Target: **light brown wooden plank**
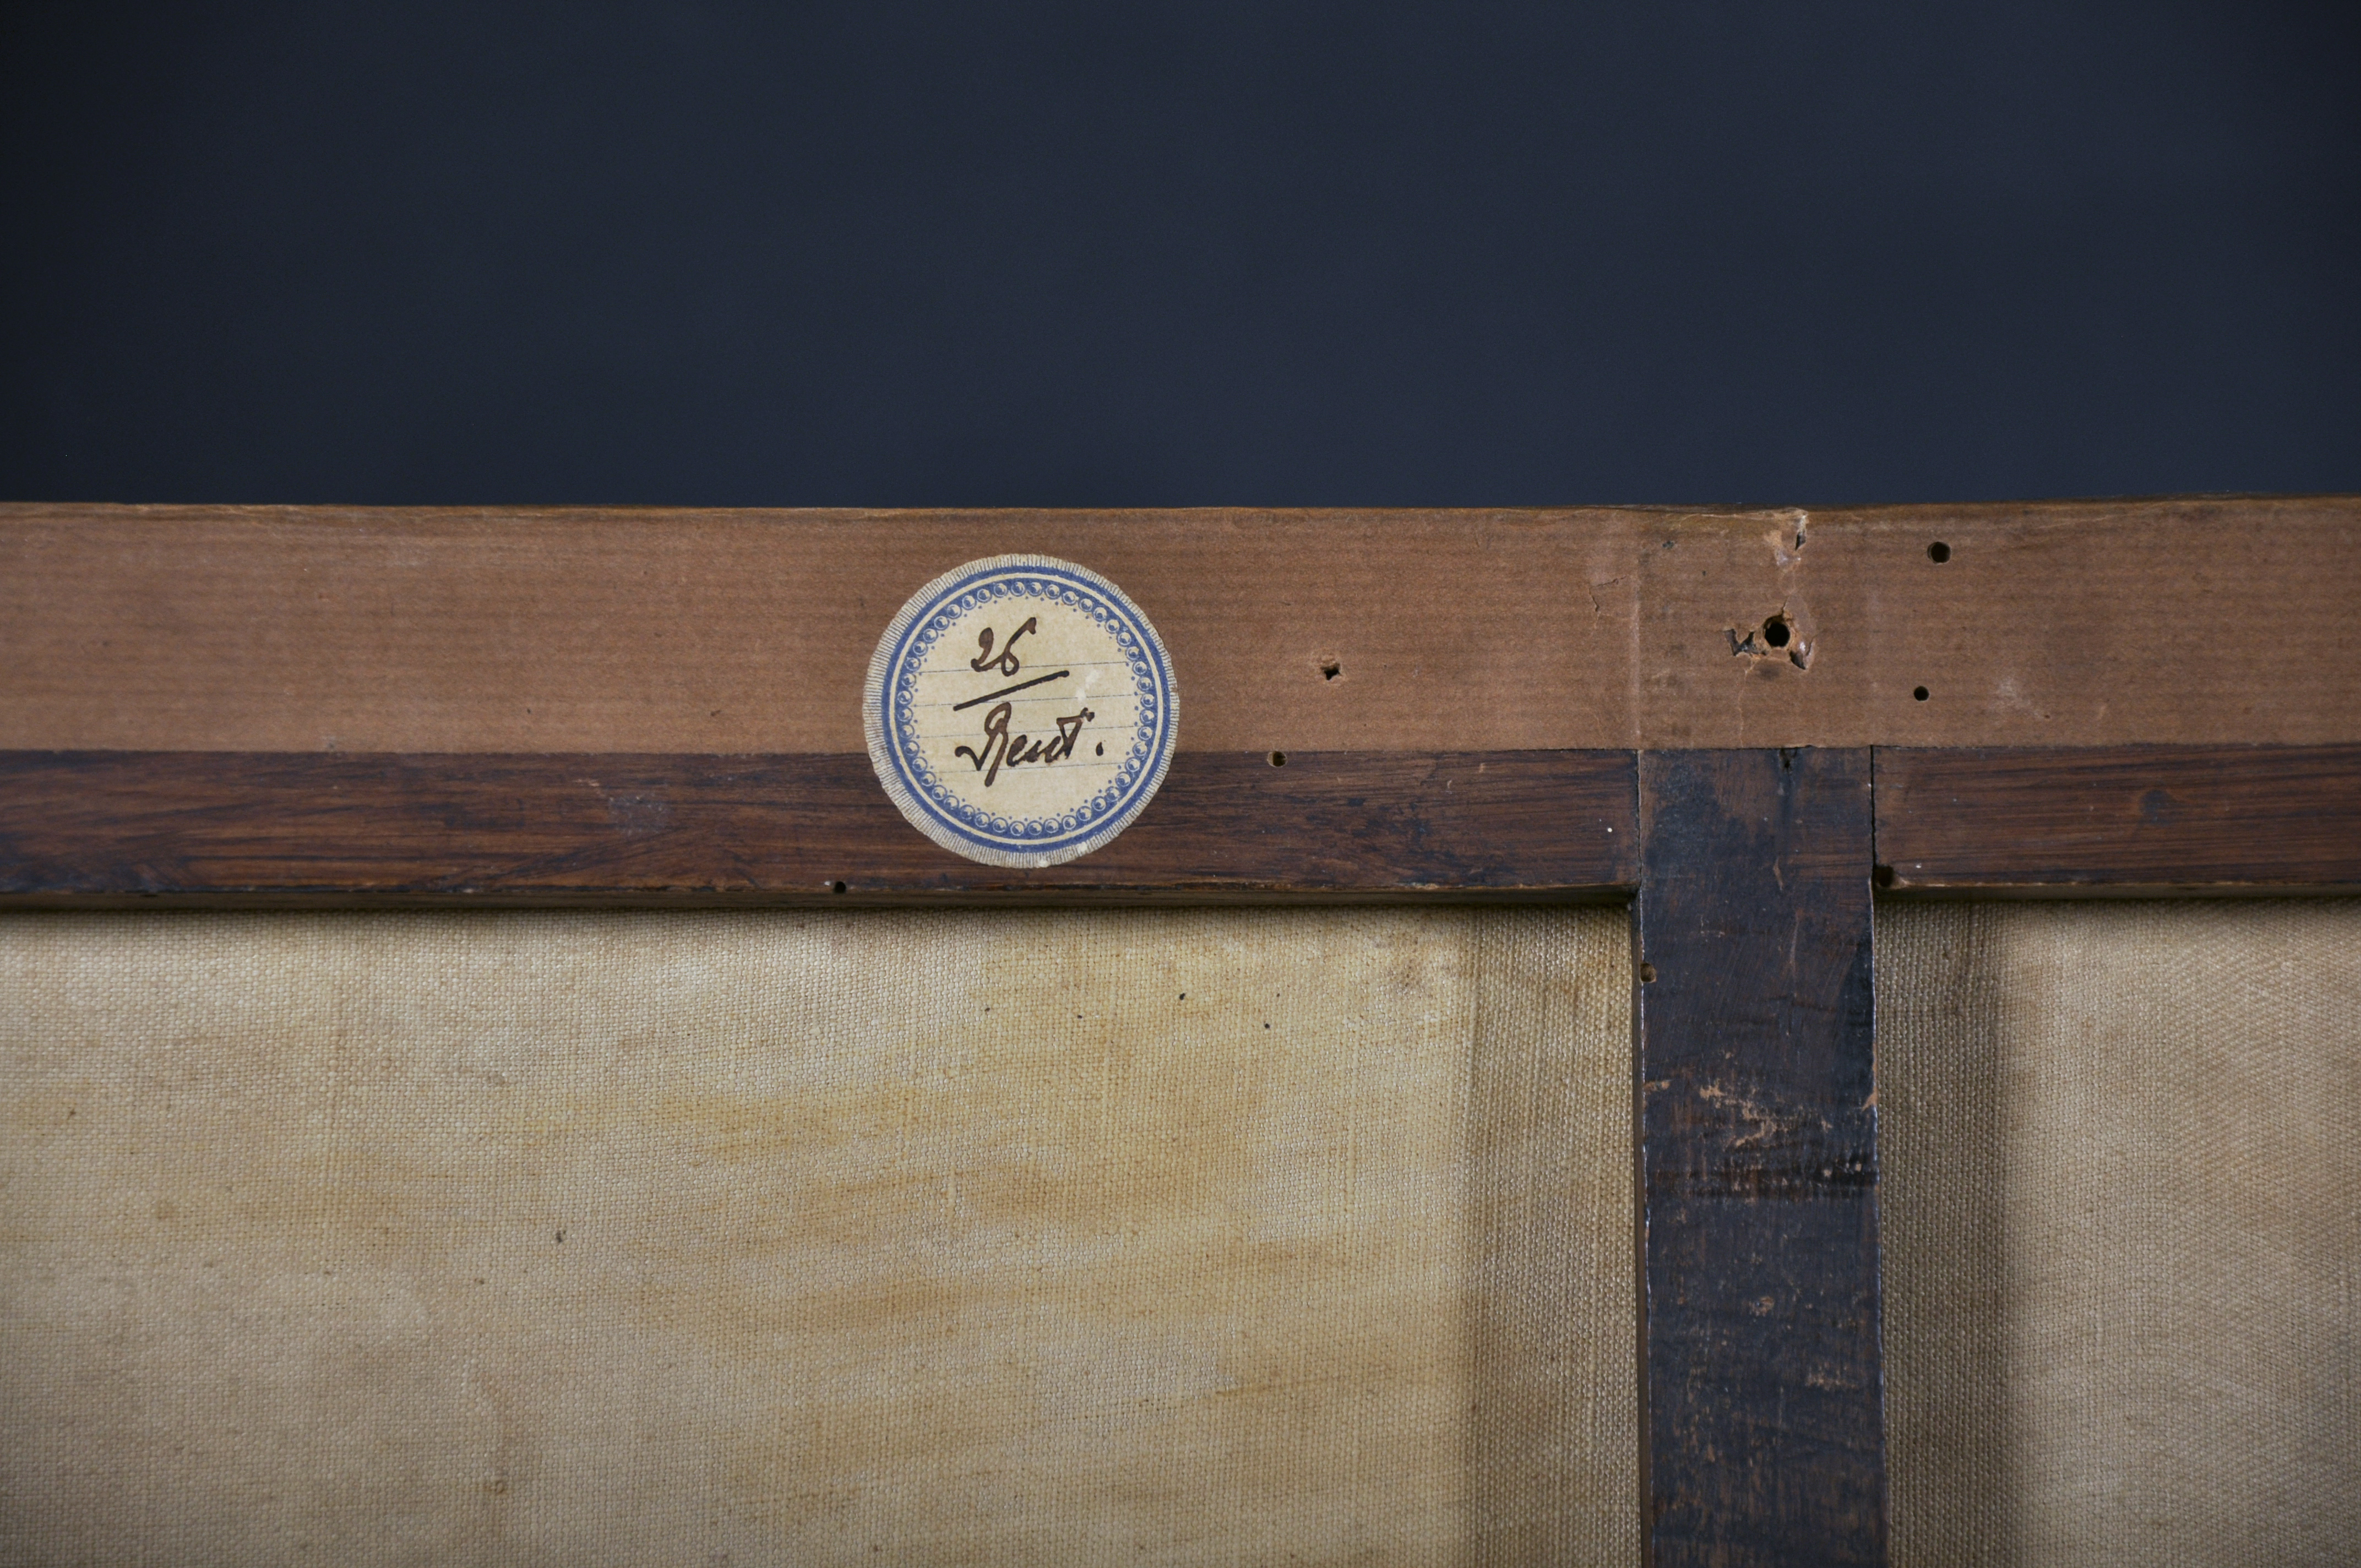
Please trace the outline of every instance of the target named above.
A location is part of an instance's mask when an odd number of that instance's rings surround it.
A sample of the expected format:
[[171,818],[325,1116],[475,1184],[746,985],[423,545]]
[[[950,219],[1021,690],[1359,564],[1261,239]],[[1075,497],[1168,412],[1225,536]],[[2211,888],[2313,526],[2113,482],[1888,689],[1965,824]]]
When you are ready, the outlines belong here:
[[[860,750],[860,682],[877,634],[907,594],[941,570],[984,554],[1037,551],[1079,561],[1117,580],[1159,625],[1181,680],[1183,750],[1376,751],[1562,748],[2333,742],[2361,738],[2361,499],[2295,498],[1797,511],[853,512],[181,508],[0,507],[0,748],[301,751],[847,752]],[[1783,612],[1794,633],[1784,650],[1760,641],[1765,619]]]
[[[2361,736],[2361,499],[2223,499],[1871,509],[1809,513],[1802,549],[1769,517],[1698,520],[1661,531],[1642,590],[1633,719],[1646,747],[2078,745],[2147,742],[2330,742]],[[1805,671],[1782,653],[1730,655],[1727,629],[1751,632],[1782,609],[1811,652]]]
[[[1159,625],[1183,681],[1181,745],[1193,751],[1456,750],[1451,738],[1531,733],[1544,747],[1622,726],[1624,693],[1581,678],[1607,649],[1628,647],[1628,623],[1592,634],[1565,616],[1562,585],[1629,559],[1629,525],[1618,518],[1449,515],[1268,519],[1238,512],[1148,515],[158,510],[20,509],[0,527],[7,663],[24,675],[0,699],[0,742],[7,746],[282,750],[860,752],[862,679],[880,632],[911,591],[962,561],[998,554],[1041,553],[1086,563],[1123,586]],[[1340,659],[1339,677],[1323,678],[1322,656]]]

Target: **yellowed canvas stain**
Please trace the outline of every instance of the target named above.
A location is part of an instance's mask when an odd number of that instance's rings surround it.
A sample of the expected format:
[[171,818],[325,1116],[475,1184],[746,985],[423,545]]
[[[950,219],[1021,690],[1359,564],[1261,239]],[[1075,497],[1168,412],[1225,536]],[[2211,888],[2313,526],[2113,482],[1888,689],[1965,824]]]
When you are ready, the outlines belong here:
[[755,915],[24,916],[0,920],[0,1557],[373,1562],[1446,1562],[1629,1559],[1638,1532],[1630,1274],[1628,942],[1620,912],[1444,910]]

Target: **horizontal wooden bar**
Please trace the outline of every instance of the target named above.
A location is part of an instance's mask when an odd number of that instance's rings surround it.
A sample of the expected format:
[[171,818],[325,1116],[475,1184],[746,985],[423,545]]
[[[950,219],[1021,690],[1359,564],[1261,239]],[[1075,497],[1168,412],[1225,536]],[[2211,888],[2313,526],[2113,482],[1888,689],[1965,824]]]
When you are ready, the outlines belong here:
[[2361,499],[2346,496],[1821,510],[833,511],[0,506],[0,749],[841,754],[862,750],[860,694],[874,642],[907,596],[940,572],[983,555],[1038,552],[1112,576],[1159,627],[1179,676],[1184,751],[1404,752],[1715,747],[2361,742]]
[[2136,747],[2048,749],[1878,749],[1874,758],[1879,885],[1894,894],[2021,895],[2286,894],[2361,892],[2361,745],[2296,747]]
[[1468,899],[1620,897],[1637,879],[1635,757],[1628,751],[1386,753],[1181,754],[1147,813],[1105,849],[1063,866],[1027,872],[978,865],[948,854],[911,828],[885,798],[865,754],[819,756],[371,754],[365,753],[0,752],[0,904],[91,905],[131,904],[807,904],[1024,898],[1071,902],[1438,896]]
[[[1619,896],[1637,882],[1631,752],[1290,753],[1283,767],[1260,755],[1181,753],[1152,809],[1108,848],[1067,866],[1034,872],[998,872],[950,857],[910,830],[882,795],[864,756],[36,752],[0,752],[0,899],[12,903],[182,902],[769,903],[1028,896],[1065,899]],[[1878,883],[1889,894],[2059,896],[2361,891],[2361,747],[1879,749],[1876,785]]]

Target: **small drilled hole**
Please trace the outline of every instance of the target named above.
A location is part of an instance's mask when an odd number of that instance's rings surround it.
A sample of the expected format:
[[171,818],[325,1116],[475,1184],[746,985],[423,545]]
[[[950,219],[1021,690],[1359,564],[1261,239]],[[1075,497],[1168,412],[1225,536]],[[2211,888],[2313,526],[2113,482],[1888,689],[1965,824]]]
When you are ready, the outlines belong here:
[[1872,884],[1879,888],[1890,888],[1894,883],[1895,879],[1893,866],[1879,864],[1872,867]]
[[1639,978],[1642,983],[1652,983],[1658,978],[1653,965],[1643,962],[1639,966]]
[[1268,753],[1268,763],[1274,767],[1283,767],[1287,762],[1286,754],[1282,751],[1274,751]]
[[1950,558],[1951,551],[1947,543],[1938,541],[1931,543],[1928,547],[1927,554],[1931,561],[1937,564],[1947,563]]
[[1914,688],[1913,694],[1914,699],[1921,702],[1927,701],[1930,694],[1927,687],[1921,685]]
[[833,882],[830,885],[830,890],[833,894],[841,894],[847,893],[847,883],[841,880]]
[[1766,621],[1763,630],[1764,638],[1769,646],[1775,648],[1786,647],[1792,635],[1788,623],[1781,617],[1774,617]]
[[1341,664],[1336,659],[1323,660],[1319,667],[1324,680],[1334,680],[1341,673]]

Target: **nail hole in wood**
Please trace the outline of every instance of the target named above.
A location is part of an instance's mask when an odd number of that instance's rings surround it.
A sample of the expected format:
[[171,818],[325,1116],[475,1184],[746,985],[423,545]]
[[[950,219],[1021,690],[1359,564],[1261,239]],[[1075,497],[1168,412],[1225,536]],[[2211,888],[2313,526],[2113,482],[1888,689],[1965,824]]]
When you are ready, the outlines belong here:
[[1763,630],[1765,642],[1773,648],[1783,648],[1788,645],[1791,638],[1791,629],[1783,617],[1773,616],[1765,622]]
[[830,891],[836,894],[841,894],[847,893],[847,884],[843,880],[834,881],[830,885]]
[[1913,694],[1914,699],[1922,702],[1928,700],[1929,692],[1927,687],[1921,685],[1914,688]]
[[1639,978],[1642,983],[1653,983],[1657,978],[1655,968],[1651,964],[1643,962],[1639,966]]
[[1323,679],[1334,681],[1341,673],[1341,666],[1338,660],[1331,658],[1323,660],[1319,665]]
[[1872,867],[1872,882],[1874,886],[1880,888],[1890,888],[1894,883],[1894,872],[1892,866],[1881,864]]
[[1927,554],[1930,560],[1938,565],[1948,562],[1951,554],[1950,548],[1946,542],[1937,541],[1928,545]]
[[1268,753],[1268,761],[1270,765],[1274,767],[1283,767],[1287,761],[1285,753],[1278,751],[1274,751]]

